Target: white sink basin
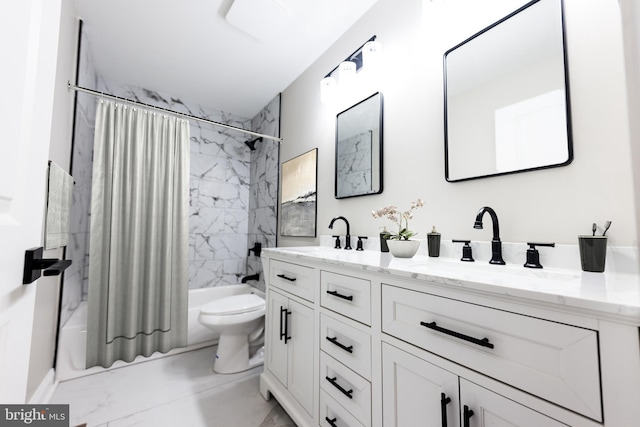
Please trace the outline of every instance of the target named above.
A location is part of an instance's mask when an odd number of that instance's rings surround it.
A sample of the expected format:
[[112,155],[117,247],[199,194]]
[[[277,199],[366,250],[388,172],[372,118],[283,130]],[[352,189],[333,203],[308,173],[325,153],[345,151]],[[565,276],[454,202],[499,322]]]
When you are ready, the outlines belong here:
[[429,267],[439,271],[445,271],[460,274],[479,275],[497,277],[506,276],[510,277],[533,278],[544,280],[565,281],[571,281],[580,279],[580,272],[576,271],[547,268],[538,269],[526,268],[521,265],[512,264],[502,265],[495,265],[484,262],[463,262],[456,259],[441,258],[432,261],[430,258]]

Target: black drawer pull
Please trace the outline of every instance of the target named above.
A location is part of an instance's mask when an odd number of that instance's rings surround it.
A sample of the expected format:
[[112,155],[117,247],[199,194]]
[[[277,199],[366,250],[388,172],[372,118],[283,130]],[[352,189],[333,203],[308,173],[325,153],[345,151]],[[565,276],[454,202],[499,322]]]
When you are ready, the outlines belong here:
[[347,391],[336,382],[336,377],[330,378],[329,376],[325,376],[326,380],[328,381],[341,392],[345,395],[351,399],[354,397],[352,395],[353,391],[352,389]]
[[424,322],[420,322],[420,325],[439,332],[473,343],[481,346],[493,349],[494,345],[490,343],[488,338],[479,339],[457,332],[438,326],[434,320],[433,322],[429,323]]
[[336,423],[337,418],[330,419],[329,417],[325,417],[325,419],[328,423],[330,426],[334,427],[338,427]]
[[463,425],[463,427],[470,427],[470,418],[474,415],[474,411],[470,409],[467,405],[464,405]]
[[447,404],[451,402],[451,398],[447,397],[446,397],[445,393],[441,393],[441,411],[442,427],[446,427],[448,426],[447,419]]
[[335,345],[346,351],[350,353],[353,353],[353,346],[348,346],[348,347],[341,343],[337,341],[337,337],[329,338],[331,337],[326,337],[326,339]]
[[352,295],[350,296],[343,295],[339,293],[336,291],[326,291],[326,293],[336,297],[351,301],[353,300],[353,296]]
[[296,280],[295,276],[294,278],[289,277],[284,274],[278,274],[277,277],[281,278],[288,281],[292,282],[296,281]]

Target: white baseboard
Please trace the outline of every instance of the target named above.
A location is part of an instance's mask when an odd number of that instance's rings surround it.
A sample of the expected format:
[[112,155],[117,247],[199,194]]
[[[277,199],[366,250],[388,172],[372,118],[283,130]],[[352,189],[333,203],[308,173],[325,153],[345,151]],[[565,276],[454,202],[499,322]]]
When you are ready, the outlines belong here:
[[47,373],[36,390],[33,395],[29,400],[28,404],[45,404],[49,403],[56,389],[59,382],[55,378],[55,371],[52,367]]

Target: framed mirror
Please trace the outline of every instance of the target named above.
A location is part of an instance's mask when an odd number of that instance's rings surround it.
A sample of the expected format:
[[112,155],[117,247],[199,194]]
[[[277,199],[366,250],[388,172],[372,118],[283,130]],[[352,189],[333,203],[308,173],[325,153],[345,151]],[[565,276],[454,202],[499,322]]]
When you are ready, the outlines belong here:
[[568,165],[573,159],[568,78],[564,37],[563,10],[562,0],[536,0],[528,3],[521,8],[444,53],[445,137],[445,176],[447,181],[453,182]]
[[383,189],[382,170],[383,116],[383,107],[382,94],[378,92],[374,94],[337,115],[336,124],[335,171],[335,195],[337,199],[381,193]]

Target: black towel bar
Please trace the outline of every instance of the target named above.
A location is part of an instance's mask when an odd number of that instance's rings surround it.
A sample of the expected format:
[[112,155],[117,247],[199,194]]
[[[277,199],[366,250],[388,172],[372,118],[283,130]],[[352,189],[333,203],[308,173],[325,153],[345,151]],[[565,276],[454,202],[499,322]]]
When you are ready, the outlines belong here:
[[43,247],[36,247],[25,251],[25,261],[23,275],[23,284],[28,284],[32,283],[44,274],[44,276],[52,276],[60,274],[72,264],[72,260],[62,260],[51,258],[42,258],[43,254]]

